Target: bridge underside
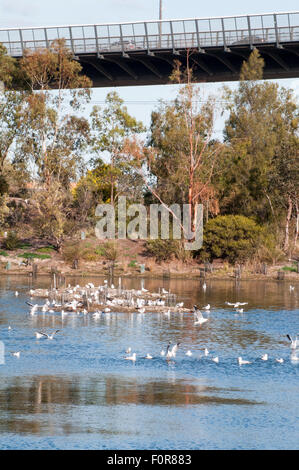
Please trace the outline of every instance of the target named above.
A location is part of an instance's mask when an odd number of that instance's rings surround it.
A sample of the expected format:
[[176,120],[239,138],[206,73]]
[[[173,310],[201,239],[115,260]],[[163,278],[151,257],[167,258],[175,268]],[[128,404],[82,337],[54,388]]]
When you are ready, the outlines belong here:
[[[127,51],[125,55],[120,52],[111,52],[99,57],[95,54],[88,54],[76,55],[77,60],[81,63],[84,72],[92,81],[94,87],[105,87],[141,85],[157,85],[171,83],[169,76],[172,72],[175,60],[179,60],[185,66],[187,61],[187,50],[163,50],[150,54],[146,51]],[[252,50],[249,46],[239,45],[224,49],[223,47],[205,48],[204,52],[196,50],[189,51],[189,64],[193,67],[195,82],[218,82],[235,81],[239,79],[240,71],[243,61],[247,60]],[[292,43],[280,45],[266,43],[260,46],[255,46],[259,51],[265,62],[264,79],[278,79],[299,77],[299,43]]]

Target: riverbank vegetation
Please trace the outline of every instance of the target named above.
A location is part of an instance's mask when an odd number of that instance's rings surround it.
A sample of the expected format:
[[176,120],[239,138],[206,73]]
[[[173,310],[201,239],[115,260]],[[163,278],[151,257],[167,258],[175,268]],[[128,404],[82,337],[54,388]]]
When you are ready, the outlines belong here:
[[[95,238],[96,206],[100,203],[111,203],[116,209],[119,196],[126,196],[127,204],[142,203],[148,208],[153,203],[166,205],[189,204],[193,230],[196,223],[198,203],[203,205],[204,232],[203,247],[195,252],[184,251],[183,242],[176,240],[148,240],[138,244],[138,260],[130,253],[126,264],[122,259],[123,270],[142,264],[181,263],[191,267],[205,262],[240,263],[291,264],[285,268],[295,269],[291,263],[299,259],[298,237],[299,227],[299,124],[298,103],[293,91],[270,81],[263,81],[263,61],[256,48],[243,64],[238,85],[234,90],[224,87],[220,97],[203,97],[201,86],[192,82],[192,50],[188,54],[186,69],[178,60],[174,62],[172,81],[180,85],[174,102],[161,102],[153,109],[149,129],[130,115],[123,101],[116,92],[108,93],[104,107],[95,106],[89,115],[86,110],[92,94],[92,82],[82,74],[81,66],[66,47],[64,40],[55,40],[49,49],[26,53],[19,62],[8,56],[4,48],[0,46],[0,79],[4,86],[0,97],[0,258],[4,263],[9,253],[27,263],[38,260],[51,263],[54,259],[75,269],[80,262],[116,264],[119,257],[126,257],[122,245],[117,241],[104,244]],[[216,104],[220,102],[226,117],[221,140],[215,138]],[[26,244],[34,250],[24,248]]]

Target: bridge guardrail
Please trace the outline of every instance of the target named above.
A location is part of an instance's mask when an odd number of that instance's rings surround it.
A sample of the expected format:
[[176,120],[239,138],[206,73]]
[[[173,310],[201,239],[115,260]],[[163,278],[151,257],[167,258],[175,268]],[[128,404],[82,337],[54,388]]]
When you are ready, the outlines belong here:
[[299,12],[244,16],[233,17],[155,21],[115,24],[28,28],[18,29],[14,28],[0,29],[0,41],[6,48],[9,54],[16,57],[22,56],[25,49],[32,51],[49,46],[54,39],[64,38],[68,47],[76,54],[92,53],[100,55],[106,53],[145,50],[149,51],[161,50],[195,48],[202,49],[212,47],[218,47],[239,46],[268,43],[279,43],[299,41]]

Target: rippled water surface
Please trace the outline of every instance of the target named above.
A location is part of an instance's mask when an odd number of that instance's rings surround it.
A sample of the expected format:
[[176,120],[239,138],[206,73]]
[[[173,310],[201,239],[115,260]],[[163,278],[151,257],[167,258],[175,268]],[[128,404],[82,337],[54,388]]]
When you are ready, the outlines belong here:
[[[122,280],[125,288],[140,288],[141,282],[148,289],[155,292],[162,286],[177,294],[177,301],[183,301],[190,309],[195,302],[201,307],[210,302],[209,321],[201,326],[194,325],[194,314],[172,314],[169,318],[163,314],[111,313],[98,319],[81,315],[69,315],[62,319],[60,313],[28,315],[29,285],[26,277],[0,277],[0,339],[5,345],[5,363],[0,366],[0,449],[299,449],[299,361],[292,360],[287,333],[294,337],[299,331],[299,283],[291,292],[288,283],[252,281],[236,283],[232,281],[207,281],[207,288],[205,292],[200,282],[191,280]],[[181,343],[175,360],[168,362],[160,354],[169,341]],[[60,330],[52,341],[45,338],[37,340],[34,333],[40,329],[47,331]],[[243,314],[238,314],[224,301],[248,301]],[[130,346],[137,355],[136,363],[124,360],[125,350]],[[71,279],[66,282],[83,285],[92,280],[97,286],[104,281],[99,279]],[[34,287],[48,287],[50,282],[47,278],[35,280]],[[237,356],[253,362],[239,367]],[[269,361],[259,359],[265,353],[269,353]],[[20,358],[13,356],[12,351],[21,351]],[[203,357],[204,348],[208,348],[210,355]],[[285,363],[279,364],[274,360],[283,357]],[[152,354],[153,360],[144,359],[147,353]],[[218,364],[211,360],[216,356],[220,357]],[[186,356],[187,350],[191,350],[192,356]],[[44,303],[41,298],[32,302]]]

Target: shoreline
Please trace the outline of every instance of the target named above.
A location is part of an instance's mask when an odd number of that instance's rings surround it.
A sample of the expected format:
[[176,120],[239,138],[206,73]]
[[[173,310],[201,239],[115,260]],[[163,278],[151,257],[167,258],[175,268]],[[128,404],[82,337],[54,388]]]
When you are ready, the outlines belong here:
[[[204,276],[200,273],[189,273],[184,272],[178,273],[162,274],[158,272],[144,273],[137,272],[131,273],[126,273],[115,271],[112,277],[109,273],[88,272],[79,270],[76,272],[54,272],[58,276],[62,276],[66,278],[97,278],[102,279],[114,277],[119,277],[129,279],[139,278],[144,279],[179,280],[197,280],[202,282],[211,280],[226,281],[233,281],[237,282],[246,281],[276,281],[280,283],[286,282],[299,283],[299,273],[285,273],[284,279],[279,279],[276,271],[276,276],[274,273],[268,274],[245,274],[237,277],[233,274],[213,274],[209,273]],[[0,277],[19,276],[33,278],[43,277],[44,278],[49,278],[53,277],[53,272],[39,271],[36,275],[33,275],[32,271],[17,270],[8,270],[6,271],[0,271]]]

